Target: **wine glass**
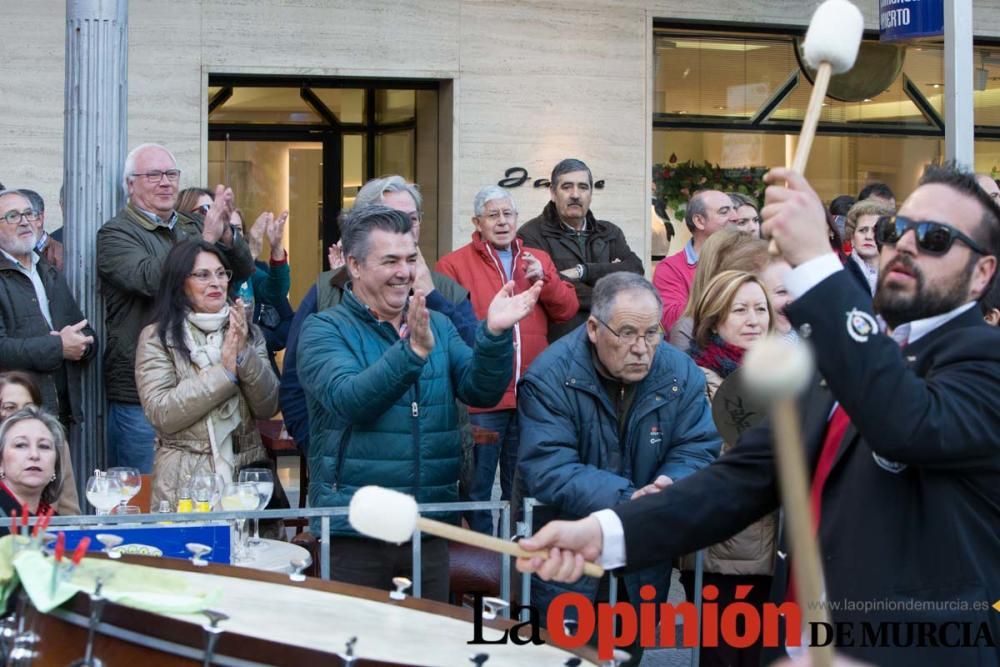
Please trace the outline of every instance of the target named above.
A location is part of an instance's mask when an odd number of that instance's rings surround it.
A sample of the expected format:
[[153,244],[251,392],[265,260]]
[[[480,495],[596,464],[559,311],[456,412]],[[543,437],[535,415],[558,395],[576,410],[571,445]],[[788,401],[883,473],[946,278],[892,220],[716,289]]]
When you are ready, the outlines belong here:
[[[121,485],[121,494],[120,507],[124,508],[132,498],[139,494],[141,487],[141,476],[139,470],[133,467],[111,467],[106,473],[108,477],[118,479]],[[119,513],[125,513],[121,509]]]
[[196,502],[196,511],[212,511],[219,503],[226,483],[220,474],[207,471],[202,471],[194,475],[191,480],[191,492]]
[[[272,471],[267,468],[247,468],[240,471],[239,476],[239,481],[254,483],[256,486],[259,499],[259,503],[256,509],[262,510],[266,507],[272,496],[274,487],[274,477]],[[259,519],[253,519],[253,536],[249,543],[254,546],[263,545],[259,533]]]
[[[252,483],[228,483],[225,487],[221,499],[222,508],[226,511],[241,511],[256,510],[259,500],[256,485]],[[246,519],[235,519],[234,526],[236,537],[234,544],[233,563],[244,562],[248,560],[247,550],[243,546],[244,530]]]
[[109,514],[111,509],[119,504],[122,497],[121,482],[117,477],[110,477],[103,474],[95,474],[88,479],[86,487],[86,496],[91,505],[97,508],[97,516],[105,516]]

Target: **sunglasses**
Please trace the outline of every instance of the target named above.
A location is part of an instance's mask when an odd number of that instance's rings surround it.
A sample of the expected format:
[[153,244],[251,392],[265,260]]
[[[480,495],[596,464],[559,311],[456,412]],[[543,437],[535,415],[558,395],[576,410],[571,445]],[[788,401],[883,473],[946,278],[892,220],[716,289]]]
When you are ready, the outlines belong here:
[[942,255],[948,252],[955,240],[960,240],[975,252],[984,255],[991,255],[981,245],[964,233],[947,224],[930,221],[917,221],[901,216],[881,216],[876,223],[876,239],[880,245],[884,244],[895,245],[909,230],[914,230],[918,247],[922,252],[932,255]]

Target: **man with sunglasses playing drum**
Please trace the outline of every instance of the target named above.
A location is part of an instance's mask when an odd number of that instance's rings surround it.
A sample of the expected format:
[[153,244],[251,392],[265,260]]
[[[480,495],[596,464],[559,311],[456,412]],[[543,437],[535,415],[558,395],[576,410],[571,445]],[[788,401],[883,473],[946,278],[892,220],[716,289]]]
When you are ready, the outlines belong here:
[[[1000,599],[1000,330],[986,325],[976,305],[995,276],[1000,245],[1000,210],[970,174],[949,166],[930,168],[896,215],[878,222],[882,247],[875,308],[892,330],[893,338],[879,332],[865,290],[850,278],[828,246],[822,202],[802,176],[785,168],[769,171],[763,230],[774,238],[792,268],[784,282],[796,298],[785,312],[816,352],[819,376],[799,403],[814,513],[833,619],[839,651],[881,665],[1000,665],[1000,614],[989,607]],[[574,522],[555,522],[520,544],[529,550],[557,548],[549,561],[521,559],[517,567],[557,580],[570,580],[582,570],[582,556],[634,570],[717,542],[779,507],[779,499],[769,424],[764,423],[745,432],[737,447],[711,465],[657,493]],[[864,633],[879,628],[923,628],[924,640],[864,640]],[[777,566],[771,595],[778,602],[795,597],[786,586],[790,553]],[[898,626],[861,626],[896,621]]]

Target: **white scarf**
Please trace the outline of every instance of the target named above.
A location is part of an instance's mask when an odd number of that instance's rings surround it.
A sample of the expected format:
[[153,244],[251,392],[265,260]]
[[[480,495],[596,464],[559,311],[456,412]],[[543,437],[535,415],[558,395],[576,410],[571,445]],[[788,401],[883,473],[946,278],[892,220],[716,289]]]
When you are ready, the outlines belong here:
[[[229,319],[229,306],[225,305],[219,313],[201,313],[189,312],[186,318],[185,341],[189,349],[192,363],[202,372],[222,362],[221,349],[225,333],[224,329]],[[240,394],[237,393],[210,411],[205,419],[216,471],[228,481],[232,481],[235,467],[232,438],[232,434],[241,423]]]

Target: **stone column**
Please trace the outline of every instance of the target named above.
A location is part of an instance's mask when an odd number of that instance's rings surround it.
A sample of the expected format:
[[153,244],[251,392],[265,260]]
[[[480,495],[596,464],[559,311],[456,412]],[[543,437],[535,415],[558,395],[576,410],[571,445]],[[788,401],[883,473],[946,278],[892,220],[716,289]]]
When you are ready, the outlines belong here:
[[96,234],[102,224],[115,214],[124,202],[121,171],[126,153],[127,131],[127,54],[128,0],[66,0],[64,172],[64,221],[65,269],[68,283],[83,312],[98,335],[99,353],[86,368],[83,381],[83,404],[84,424],[70,435],[82,509],[86,512],[84,485],[93,468],[104,466],[106,459],[105,430],[105,402],[102,361],[105,345],[103,302],[100,294],[96,257]]

